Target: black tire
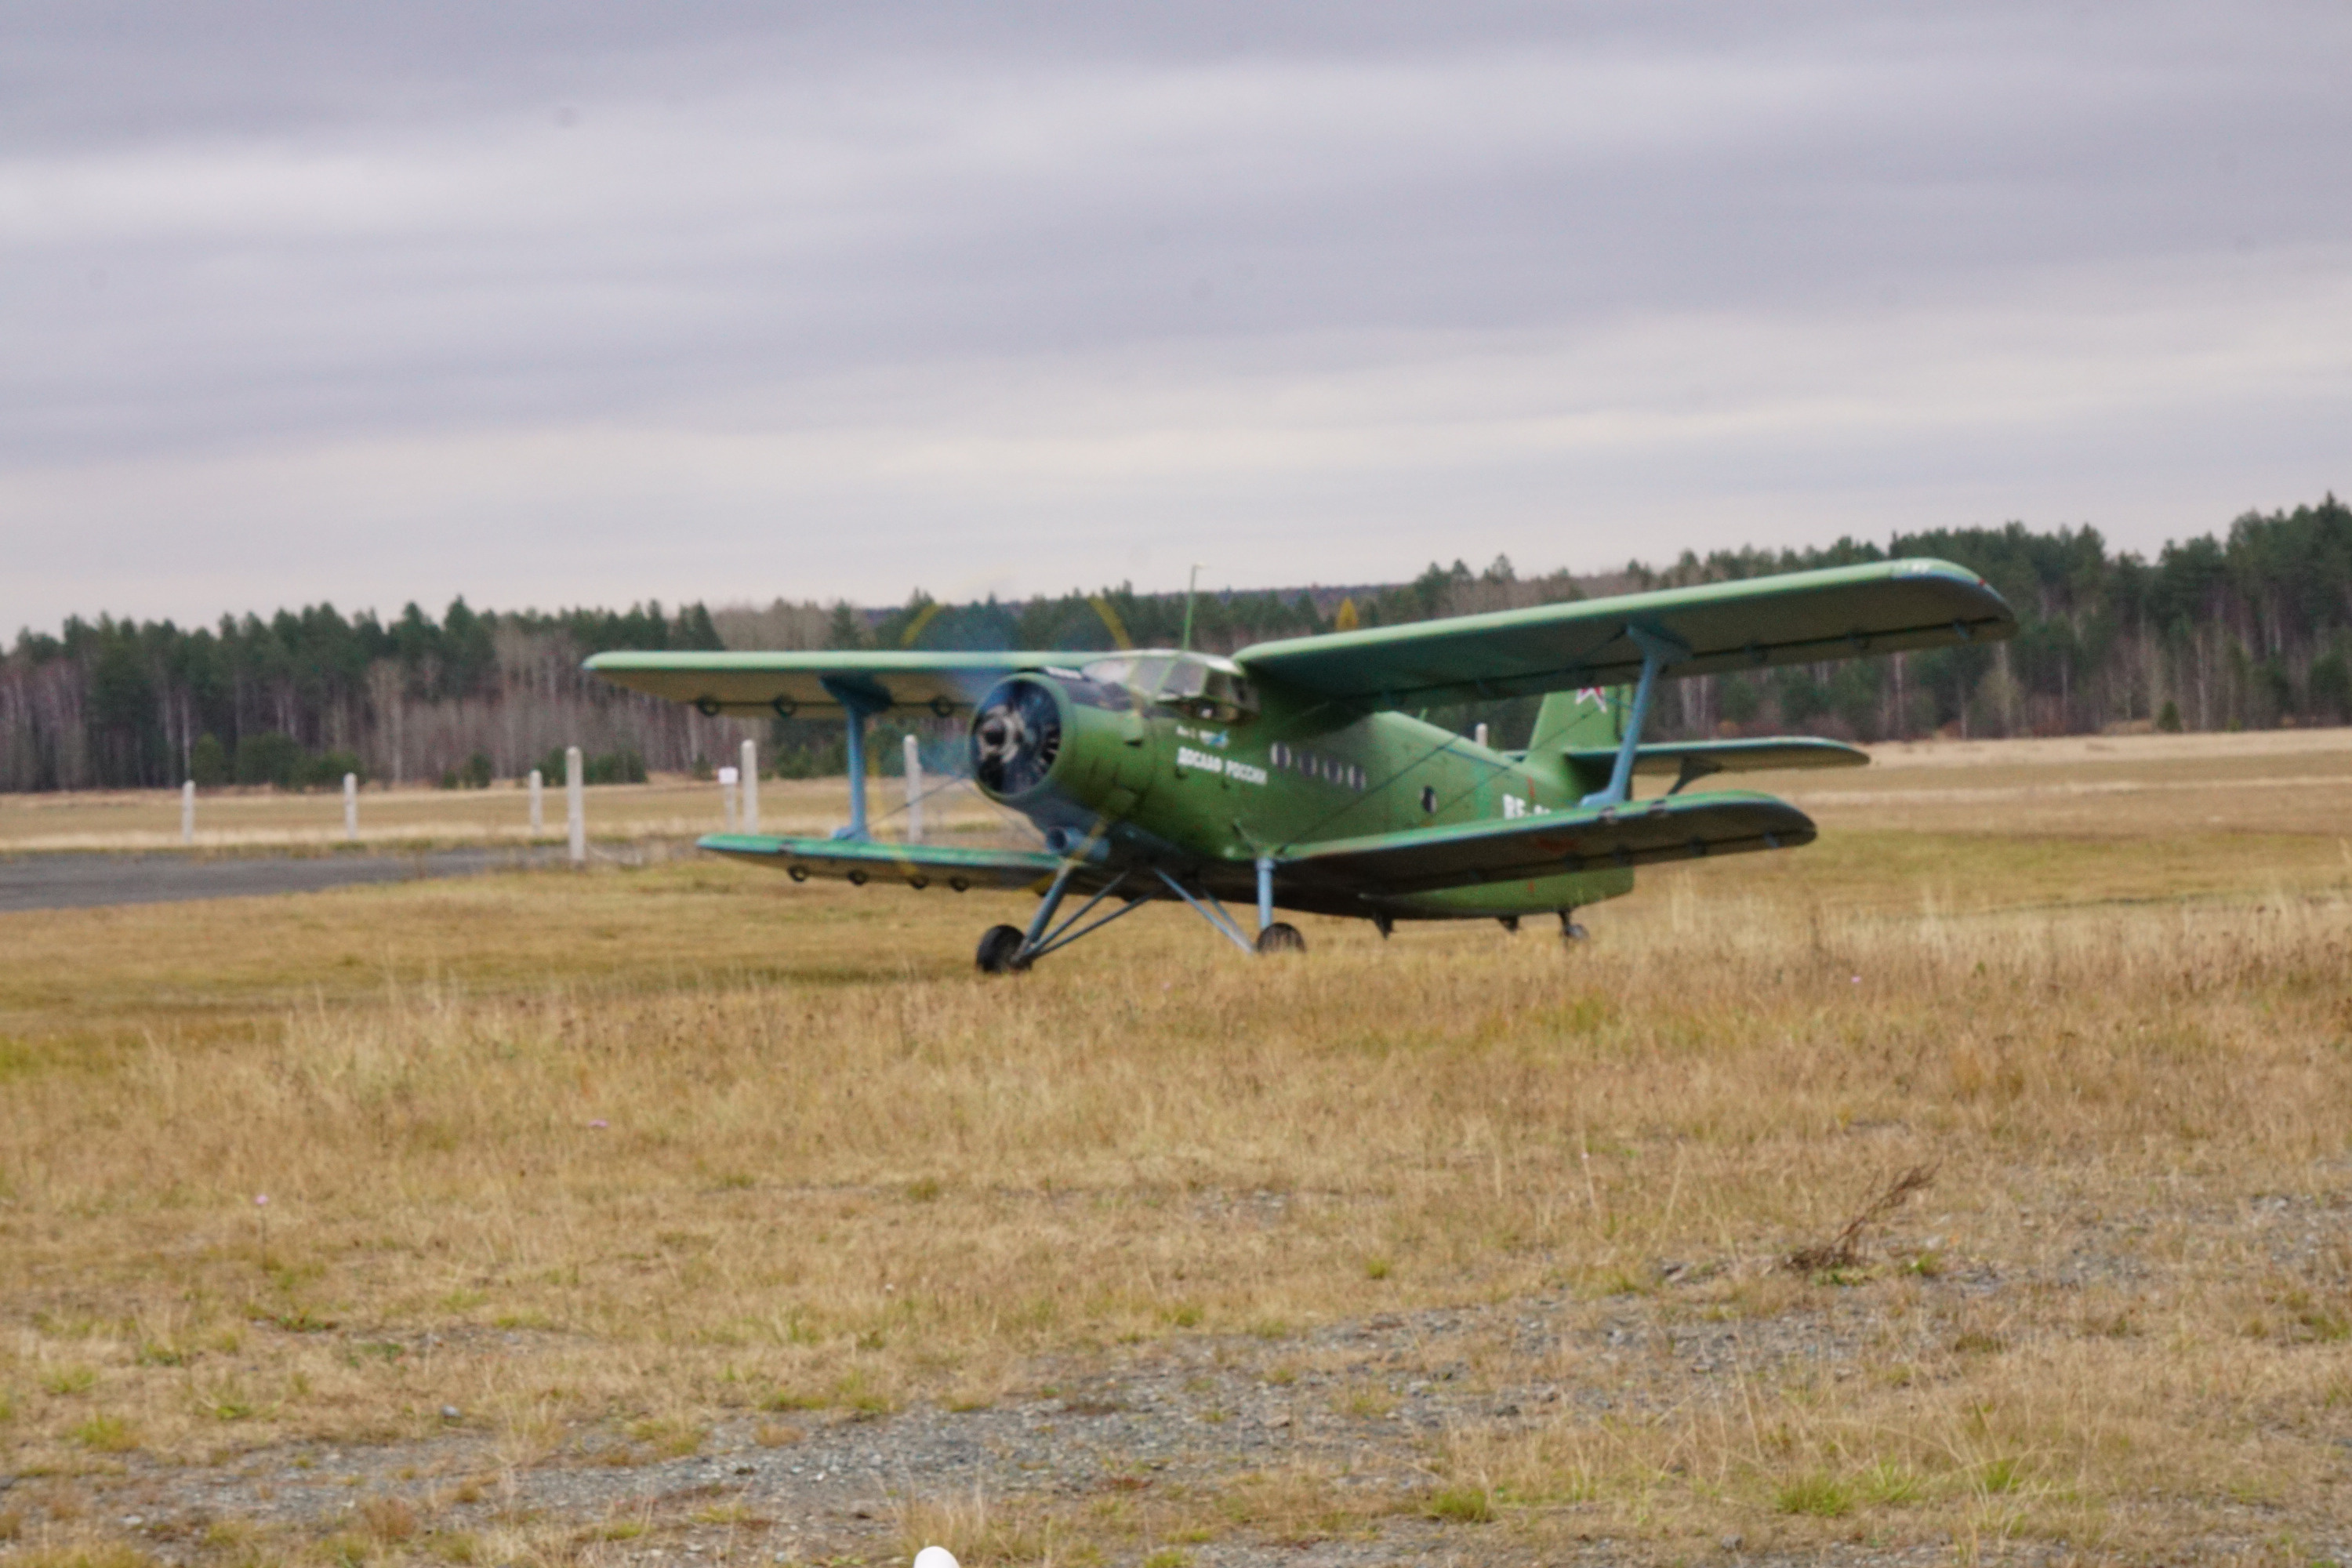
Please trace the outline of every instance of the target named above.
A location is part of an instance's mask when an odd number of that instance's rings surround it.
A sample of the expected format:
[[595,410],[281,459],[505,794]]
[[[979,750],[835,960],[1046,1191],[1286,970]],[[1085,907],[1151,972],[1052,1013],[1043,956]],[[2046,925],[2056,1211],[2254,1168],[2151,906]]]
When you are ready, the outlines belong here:
[[1024,941],[1024,932],[1019,928],[1009,925],[997,925],[988,930],[980,941],[976,956],[977,966],[982,973],[996,973],[1016,972],[1015,959]]
[[1264,929],[1257,937],[1255,946],[1259,954],[1302,953],[1307,950],[1303,935],[1295,927],[1284,922],[1274,922]]

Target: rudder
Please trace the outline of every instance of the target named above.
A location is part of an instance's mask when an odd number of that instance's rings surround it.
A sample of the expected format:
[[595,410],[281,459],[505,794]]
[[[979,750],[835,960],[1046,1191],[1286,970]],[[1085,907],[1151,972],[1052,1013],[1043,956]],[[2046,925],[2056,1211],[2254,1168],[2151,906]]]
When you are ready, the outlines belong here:
[[1568,749],[1617,746],[1621,740],[1622,693],[1612,689],[1588,689],[1550,693],[1543,699],[1528,745],[1529,754],[1554,756]]

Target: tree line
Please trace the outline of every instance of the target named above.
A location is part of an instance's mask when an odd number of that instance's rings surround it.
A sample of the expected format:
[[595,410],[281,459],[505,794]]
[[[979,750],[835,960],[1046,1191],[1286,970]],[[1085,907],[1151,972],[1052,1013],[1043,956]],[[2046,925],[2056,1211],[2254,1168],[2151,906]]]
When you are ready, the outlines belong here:
[[[2003,643],[1672,682],[1661,705],[1662,735],[1808,731],[1862,741],[1927,736],[2081,733],[2121,725],[2204,731],[2352,721],[2352,511],[2330,494],[2316,504],[2240,517],[2222,532],[2168,543],[2151,558],[2111,551],[2095,529],[1959,528],[1800,550],[1722,552],[1608,574],[1520,575],[1506,557],[1480,568],[1433,563],[1412,583],[1200,595],[1103,592],[946,605],[920,594],[888,610],[782,600],[758,606],[478,612],[459,597],[437,619],[412,603],[390,621],[323,605],[184,629],[169,621],[68,618],[58,635],[23,631],[0,663],[0,789],[336,784],[345,771],[392,783],[481,784],[551,765],[565,745],[581,744],[604,780],[709,767],[756,736],[778,773],[803,775],[841,771],[840,726],[790,719],[748,724],[622,691],[582,673],[583,658],[610,649],[879,648],[1099,650],[1179,643],[1228,652],[1258,640],[1907,556],[1938,555],[1982,574],[2020,614],[2020,635]],[[898,732],[919,735],[938,768],[955,765],[957,726],[922,719],[877,734],[877,761],[896,767]],[[1431,714],[1463,727],[1487,721],[1503,744],[1527,733],[1536,704],[1520,700]]]

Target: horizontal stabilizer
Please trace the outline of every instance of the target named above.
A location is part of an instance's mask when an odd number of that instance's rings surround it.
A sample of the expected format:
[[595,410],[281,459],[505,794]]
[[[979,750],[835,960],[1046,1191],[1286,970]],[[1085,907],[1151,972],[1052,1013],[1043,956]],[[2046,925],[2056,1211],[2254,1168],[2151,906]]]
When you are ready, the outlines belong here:
[[[1644,744],[1636,749],[1634,769],[1638,774],[1681,773],[1691,778],[1719,772],[1749,772],[1864,766],[1870,762],[1868,752],[1840,742],[1812,737],[1776,737],[1769,738]],[[1611,748],[1574,748],[1564,753],[1570,763],[1580,767],[1605,770],[1613,763],[1618,751]]]
[[786,870],[798,880],[813,875],[862,882],[885,879],[920,888],[937,882],[953,887],[1027,888],[1052,878],[1065,862],[1048,851],[743,835],[712,835],[697,841],[699,848]]
[[693,705],[708,715],[841,717],[845,695],[870,711],[927,707],[942,717],[975,704],[999,679],[1019,670],[1067,665],[1071,655],[1039,652],[966,653],[911,652],[651,652],[599,654],[585,661],[587,670],[634,690]]
[[1673,650],[1661,674],[1675,678],[1938,647],[2011,636],[2017,626],[2008,605],[1976,574],[1941,560],[1906,559],[1267,642],[1244,649],[1234,658],[1254,677],[1335,701],[1374,708],[1409,708],[1631,684],[1643,669],[1645,646]]
[[1811,819],[1786,802],[1757,793],[1723,793],[1695,796],[1665,796],[1615,807],[1577,810],[1418,829],[1313,845],[1283,858],[1279,877],[1366,896],[1402,894],[1803,845],[1816,836]]

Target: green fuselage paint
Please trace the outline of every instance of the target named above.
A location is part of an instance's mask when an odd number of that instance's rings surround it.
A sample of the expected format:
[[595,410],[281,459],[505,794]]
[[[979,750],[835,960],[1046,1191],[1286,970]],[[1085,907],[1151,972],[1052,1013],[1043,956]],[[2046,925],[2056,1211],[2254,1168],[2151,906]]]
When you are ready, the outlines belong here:
[[[1156,701],[1150,689],[1033,671],[1010,678],[983,700],[974,725],[976,755],[991,705],[1013,703],[1011,689],[1026,682],[1053,696],[1059,727],[1044,776],[1015,791],[991,788],[985,768],[976,768],[982,790],[1065,842],[1094,840],[1109,867],[1135,858],[1181,862],[1220,896],[1245,897],[1258,856],[1285,857],[1314,843],[1566,811],[1598,783],[1559,754],[1507,754],[1402,712],[1350,710],[1260,684],[1246,706],[1213,700]],[[1520,915],[1578,908],[1631,891],[1633,871],[1614,867],[1378,898],[1285,888],[1276,897],[1283,908],[1422,919]],[[1604,714],[1611,705],[1601,692],[1580,694]]]

